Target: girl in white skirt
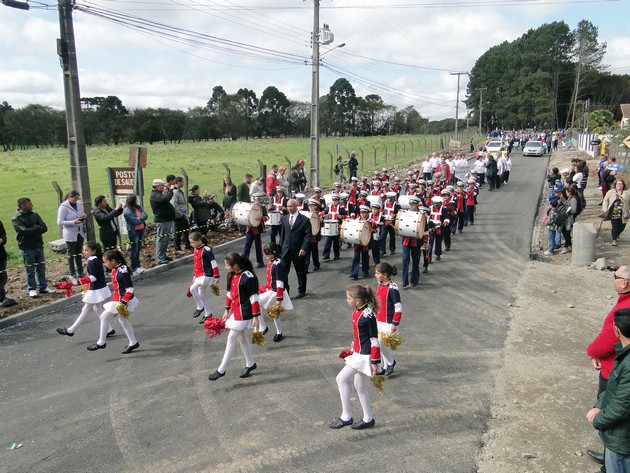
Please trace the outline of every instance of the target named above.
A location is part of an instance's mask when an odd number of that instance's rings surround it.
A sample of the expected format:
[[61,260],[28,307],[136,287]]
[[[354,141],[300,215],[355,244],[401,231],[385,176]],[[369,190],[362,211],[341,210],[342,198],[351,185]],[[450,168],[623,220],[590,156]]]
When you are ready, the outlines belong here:
[[[293,306],[288,293],[285,289],[287,283],[286,274],[280,262],[281,247],[276,243],[272,242],[265,246],[263,250],[268,260],[267,269],[267,281],[265,286],[260,286],[260,304],[262,308],[268,309],[273,305],[281,306],[286,310],[292,310]],[[283,335],[280,317],[273,320],[276,329],[276,333],[273,338],[273,342],[279,342],[283,339]],[[259,318],[260,325],[259,330],[266,334],[268,329],[265,322],[264,315]]]
[[[368,389],[370,375],[377,374],[380,361],[380,351],[375,313],[378,313],[379,306],[377,297],[369,286],[352,285],[347,288],[346,297],[348,305],[354,309],[352,315],[353,334],[352,353],[344,359],[346,365],[339,373],[336,378],[340,395],[342,407],[342,415],[329,425],[330,428],[339,429],[350,424],[355,431],[373,427],[375,423],[372,412]],[[350,402],[350,391],[349,382],[354,377],[354,384],[363,412],[363,417],[361,421],[353,424]]]
[[111,302],[104,304],[104,311],[101,317],[100,336],[96,343],[87,347],[88,351],[94,351],[106,348],[106,339],[108,328],[113,317],[117,317],[118,320],[128,338],[129,344],[122,353],[127,355],[140,347],[135,337],[134,330],[128,319],[119,314],[118,305],[120,304],[125,305],[130,314],[134,312],[138,304],[138,300],[135,294],[130,271],[126,264],[125,258],[119,250],[107,250],[103,256],[103,262],[107,268],[111,269],[112,282],[114,291]]
[[208,377],[213,381],[225,375],[230,360],[238,342],[246,361],[246,365],[240,375],[241,378],[249,377],[251,372],[258,367],[253,358],[249,337],[247,330],[253,327],[258,330],[260,311],[258,279],[253,271],[252,262],[244,255],[233,252],[225,256],[225,267],[228,272],[227,288],[225,308],[222,320],[227,321],[225,325],[229,330],[226,347],[222,361],[218,369]]
[[[83,255],[87,262],[87,276],[81,278],[74,284],[77,286],[86,285],[86,292],[82,300],[84,304],[80,314],[71,326],[66,328],[57,328],[56,332],[62,335],[73,336],[76,330],[84,321],[90,312],[94,311],[100,321],[104,309],[103,302],[111,296],[111,292],[106,282],[102,259],[102,249],[98,243],[91,241],[84,244],[82,251]],[[109,324],[106,337],[114,336],[115,331]]]
[[189,241],[194,250],[193,280],[189,288],[190,292],[196,303],[196,309],[193,314],[193,317],[197,317],[203,313],[204,315],[199,323],[203,323],[205,319],[212,316],[212,310],[209,305],[206,294],[206,289],[211,283],[218,284],[220,275],[218,265],[212,250],[208,245],[206,237],[199,232],[192,232],[189,237]]

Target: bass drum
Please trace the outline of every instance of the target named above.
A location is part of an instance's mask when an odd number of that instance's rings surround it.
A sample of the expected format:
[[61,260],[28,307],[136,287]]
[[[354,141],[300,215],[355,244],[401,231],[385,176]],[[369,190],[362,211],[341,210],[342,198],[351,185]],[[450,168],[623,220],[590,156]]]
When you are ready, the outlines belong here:
[[409,199],[410,195],[402,195],[398,198],[398,202],[401,208],[401,209],[406,210],[410,209]]
[[370,208],[372,205],[373,204],[378,203],[381,209],[383,208],[383,202],[381,196],[372,195],[368,195],[370,196],[367,196],[367,200],[369,203]]
[[425,214],[408,210],[400,210],[396,218],[395,225],[395,232],[397,236],[401,236],[415,238],[422,238],[426,227],[427,218]]
[[368,221],[356,220],[344,220],[341,227],[340,236],[342,241],[346,243],[365,246],[369,244],[371,236],[371,226]]
[[234,221],[240,225],[255,227],[259,226],[262,220],[263,214],[262,208],[258,204],[254,203],[253,204],[245,202],[237,202],[232,209],[232,214]]
[[320,218],[318,213],[316,212],[304,211],[303,210],[299,212],[308,218],[311,224],[312,234],[313,236],[317,235],[320,230]]

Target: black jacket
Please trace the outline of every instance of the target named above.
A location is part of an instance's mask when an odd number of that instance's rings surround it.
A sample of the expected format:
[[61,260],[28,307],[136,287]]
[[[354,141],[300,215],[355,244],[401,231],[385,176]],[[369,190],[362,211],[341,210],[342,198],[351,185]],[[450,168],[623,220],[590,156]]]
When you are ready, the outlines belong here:
[[282,258],[294,259],[298,257],[298,254],[301,249],[308,251],[310,243],[310,239],[312,232],[311,224],[309,219],[298,212],[292,228],[289,223],[290,219],[290,214],[284,215],[281,221]]
[[176,217],[175,210],[170,202],[173,196],[173,191],[169,191],[166,195],[156,190],[152,190],[150,196],[150,203],[154,217],[154,222],[158,223],[165,222],[174,221]]
[[5,245],[7,241],[7,237],[5,229],[2,222],[0,220],[0,261],[5,261],[7,258],[7,254],[5,249]]
[[104,211],[95,206],[92,210],[92,212],[96,221],[100,227],[99,234],[101,241],[111,241],[117,238],[119,234],[118,217],[122,214],[123,210],[122,208],[115,210],[108,205]]
[[36,212],[21,213],[18,209],[14,215],[11,221],[14,228],[17,234],[16,238],[20,249],[23,250],[27,250],[37,248],[43,245],[43,239],[42,235],[48,231],[47,226]]

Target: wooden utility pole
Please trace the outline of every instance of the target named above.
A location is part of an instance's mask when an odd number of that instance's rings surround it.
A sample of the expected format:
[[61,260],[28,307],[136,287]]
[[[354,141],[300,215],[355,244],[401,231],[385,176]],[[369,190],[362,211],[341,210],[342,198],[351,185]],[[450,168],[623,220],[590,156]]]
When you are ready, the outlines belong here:
[[455,140],[458,140],[458,122],[459,102],[460,80],[461,75],[466,75],[469,73],[467,72],[451,72],[450,75],[457,75],[458,78],[457,83],[457,89],[456,108],[456,112],[455,133]]
[[61,37],[58,41],[58,53],[61,59],[64,87],[68,144],[70,159],[70,165],[72,188],[79,192],[85,212],[88,218],[87,235],[88,240],[95,240],[94,223],[91,211],[92,201],[90,187],[84,130],[81,107],[78,71],[74,33],[72,13],[72,0],[58,0],[60,31]]
[[311,111],[311,125],[310,148],[310,183],[311,187],[319,186],[319,96],[319,4],[319,0],[313,0],[314,8],[314,15],[312,35],[312,88]]
[[483,101],[482,96],[483,98],[483,91],[487,89],[486,87],[480,87],[476,89],[480,92],[479,105],[479,119],[478,128],[479,126],[478,133],[480,135],[482,135],[482,119]]

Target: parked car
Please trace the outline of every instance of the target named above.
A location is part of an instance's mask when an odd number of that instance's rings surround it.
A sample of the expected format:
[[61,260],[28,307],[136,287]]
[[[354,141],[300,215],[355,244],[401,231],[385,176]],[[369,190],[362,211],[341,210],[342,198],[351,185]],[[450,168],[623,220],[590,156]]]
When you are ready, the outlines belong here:
[[489,142],[486,146],[486,151],[489,153],[493,154],[493,156],[496,156],[503,146],[503,145],[502,141],[498,140],[494,140]]
[[543,143],[540,141],[532,141],[527,142],[524,147],[522,152],[523,156],[543,156]]

